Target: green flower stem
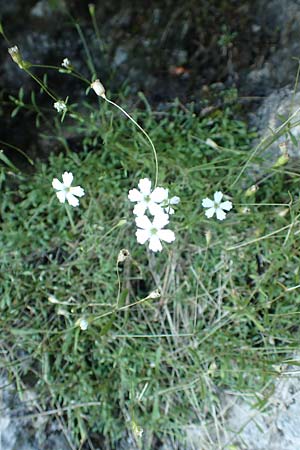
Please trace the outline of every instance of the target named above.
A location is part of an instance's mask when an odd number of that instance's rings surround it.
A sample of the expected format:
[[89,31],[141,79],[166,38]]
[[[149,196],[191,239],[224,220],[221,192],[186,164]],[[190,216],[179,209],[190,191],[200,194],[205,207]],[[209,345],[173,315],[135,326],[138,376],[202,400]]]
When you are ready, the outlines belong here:
[[73,220],[70,210],[67,204],[65,204],[65,208],[69,219],[72,231],[75,235],[76,232],[76,227]]
[[58,99],[50,92],[46,86],[39,78],[34,75],[26,68],[24,68],[25,72],[38,83],[45,92],[56,102]]
[[89,85],[90,85],[90,81],[86,78],[80,74],[80,73],[73,69],[67,70],[69,69],[63,69],[62,71],[62,67],[58,66],[48,65],[32,64],[31,67],[39,68],[50,69],[56,70],[62,73],[73,76],[74,77],[83,81]]
[[124,109],[114,102],[110,100],[105,96],[106,97],[103,97],[107,102],[111,104],[117,108],[135,125],[145,136],[149,142],[153,151],[154,158],[155,162],[155,178],[154,189],[157,185],[158,179],[158,163],[157,152],[153,143],[153,142],[147,132],[129,115]]

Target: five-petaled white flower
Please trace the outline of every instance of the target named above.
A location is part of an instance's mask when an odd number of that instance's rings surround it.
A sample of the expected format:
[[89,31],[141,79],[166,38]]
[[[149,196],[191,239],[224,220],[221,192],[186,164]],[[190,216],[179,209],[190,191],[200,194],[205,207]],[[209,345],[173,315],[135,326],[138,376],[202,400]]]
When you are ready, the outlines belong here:
[[161,187],[156,187],[151,193],[151,181],[147,178],[145,178],[140,180],[138,186],[139,190],[135,188],[129,191],[128,197],[131,202],[137,202],[134,208],[133,213],[138,216],[143,216],[148,208],[151,215],[155,216],[158,214],[163,214],[162,206],[159,204],[168,199],[168,190]]
[[85,195],[84,190],[80,186],[76,186],[72,187],[71,185],[73,180],[73,174],[70,172],[64,172],[62,176],[63,182],[61,182],[56,178],[53,179],[52,184],[53,188],[57,191],[56,193],[57,197],[61,203],[65,203],[66,199],[71,206],[76,207],[79,205],[79,201],[77,197],[81,197]]
[[64,58],[62,64],[61,62],[62,67],[66,67],[64,68],[69,69],[71,66],[70,60],[68,58]]
[[223,196],[223,192],[218,191],[214,193],[214,200],[212,200],[208,198],[203,199],[202,204],[203,208],[208,208],[205,212],[205,214],[207,218],[211,218],[216,212],[216,217],[220,220],[224,220],[226,216],[226,214],[223,210],[228,211],[232,209],[232,203],[229,201],[221,202]]
[[65,111],[67,107],[64,101],[60,100],[58,100],[58,101],[53,104],[55,105],[53,105],[55,109],[56,109],[58,113]]
[[164,202],[163,202],[162,206],[166,214],[170,214],[170,215],[174,214],[175,211],[174,210],[171,206],[172,205],[176,205],[180,202],[180,198],[178,196],[174,196],[171,198],[166,200],[168,201]]
[[143,244],[149,240],[149,249],[155,252],[159,252],[162,250],[162,246],[161,241],[166,241],[164,242],[170,243],[175,240],[175,235],[173,231],[166,229],[167,230],[162,229],[169,223],[169,218],[167,214],[157,214],[154,218],[152,223],[147,216],[140,216],[136,218],[136,224],[138,228],[136,232],[136,235],[138,243]]

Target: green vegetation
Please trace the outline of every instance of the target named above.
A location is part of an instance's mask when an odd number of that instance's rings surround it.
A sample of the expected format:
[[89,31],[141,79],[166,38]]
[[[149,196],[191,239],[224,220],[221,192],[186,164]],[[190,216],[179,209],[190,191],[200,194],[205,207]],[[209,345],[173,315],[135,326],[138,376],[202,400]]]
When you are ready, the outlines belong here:
[[[182,197],[171,225],[176,234],[176,242],[166,245],[161,254],[153,254],[136,242],[134,218],[127,194],[144,177],[153,178],[154,166],[151,149],[141,133],[127,120],[103,101],[99,106],[83,105],[81,116],[66,117],[62,124],[55,118],[52,139],[59,140],[60,154],[51,153],[47,161],[37,160],[31,174],[21,173],[4,163],[1,170],[1,261],[0,290],[2,363],[20,390],[29,385],[39,393],[39,404],[44,409],[63,409],[63,418],[74,442],[93,441],[93,433],[105,435],[107,449],[127,432],[131,433],[142,448],[154,448],[154,436],[184,439],[185,426],[209,417],[218,402],[216,394],[218,387],[257,393],[280,369],[279,364],[298,347],[299,336],[298,319],[299,294],[297,289],[286,290],[299,284],[298,208],[299,174],[284,168],[262,169],[258,189],[248,190],[254,182],[248,169],[239,177],[250,154],[254,135],[243,122],[236,120],[231,106],[200,119],[191,109],[182,109],[178,103],[165,114],[157,114],[147,106],[146,112],[134,113],[135,119],[142,124],[156,144],[159,162],[159,185],[169,188],[171,194]],[[60,176],[65,170],[73,172],[76,184],[83,186],[86,193],[77,209],[59,203],[51,186],[52,179]],[[224,222],[205,218],[201,202],[204,197],[211,197],[216,190],[222,190],[235,205]],[[122,263],[117,263],[119,251],[127,248],[131,255]],[[86,331],[80,330],[77,321],[84,316],[90,323]],[[162,292],[160,298],[145,298],[157,288]],[[66,138],[76,135],[76,152]],[[139,438],[139,427],[145,431]]]

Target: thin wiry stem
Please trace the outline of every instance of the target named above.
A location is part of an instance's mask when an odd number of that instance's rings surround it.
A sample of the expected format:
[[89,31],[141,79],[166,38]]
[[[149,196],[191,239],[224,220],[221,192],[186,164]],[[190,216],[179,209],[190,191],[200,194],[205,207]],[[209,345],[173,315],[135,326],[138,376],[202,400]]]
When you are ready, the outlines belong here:
[[158,179],[158,163],[157,152],[153,143],[153,142],[147,132],[129,115],[124,109],[114,102],[110,100],[105,96],[106,97],[103,97],[106,101],[114,106],[120,110],[125,116],[131,120],[134,125],[143,133],[149,142],[153,151],[155,162],[155,180],[154,187],[158,186],[157,185]]

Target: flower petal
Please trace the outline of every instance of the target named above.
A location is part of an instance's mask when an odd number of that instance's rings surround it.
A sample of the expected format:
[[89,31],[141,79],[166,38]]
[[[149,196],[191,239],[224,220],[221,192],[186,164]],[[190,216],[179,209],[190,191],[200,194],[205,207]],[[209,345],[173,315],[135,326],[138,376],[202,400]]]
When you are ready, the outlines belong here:
[[206,198],[202,200],[202,206],[205,208],[212,208],[214,205],[214,201],[210,200],[212,199]]
[[142,200],[143,198],[143,196],[140,191],[139,191],[135,188],[131,190],[130,189],[128,195],[128,199],[132,202],[138,202]]
[[180,198],[177,196],[175,196],[173,197],[169,200],[169,203],[172,205],[178,204],[180,202]]
[[138,186],[142,194],[147,195],[149,195],[151,191],[151,182],[148,178],[144,178],[139,181]]
[[76,207],[79,205],[79,200],[74,195],[69,192],[66,194],[66,198],[68,202],[71,206]]
[[147,206],[148,205],[144,202],[140,202],[136,204],[133,210],[133,213],[138,216],[143,216],[145,213]]
[[147,204],[149,211],[151,214],[151,215],[155,216],[161,214],[163,214],[163,210],[161,206],[154,202],[151,202]]
[[56,192],[57,197],[60,202],[61,203],[65,203],[66,197],[66,192],[64,190]]
[[148,240],[150,236],[148,230],[140,229],[139,228],[136,232],[136,235],[137,241],[139,244],[143,244]]
[[220,208],[227,211],[231,210],[233,205],[232,206],[232,202],[228,201],[224,201],[226,202],[222,202],[220,205]]
[[223,196],[223,193],[220,191],[218,191],[214,193],[214,199],[215,203],[220,203]]
[[174,241],[175,239],[175,233],[173,231],[169,230],[158,230],[158,232],[157,234],[160,239],[168,243],[170,243]]
[[160,187],[158,187],[154,189],[150,196],[152,201],[158,203],[160,203],[168,198],[168,190],[164,188]]
[[206,217],[209,218],[213,217],[214,214],[216,210],[213,206],[212,208],[207,209],[205,212]]
[[218,220],[224,220],[226,218],[226,214],[221,208],[217,208],[216,211],[216,216]]
[[54,178],[52,182],[52,187],[57,190],[64,190],[65,186],[56,178]]
[[138,228],[141,228],[145,230],[150,230],[148,229],[152,228],[152,224],[148,217],[144,215],[142,216],[140,216],[135,219],[136,224]]
[[154,252],[160,251],[162,250],[162,246],[159,237],[156,235],[154,235],[150,237],[149,245],[149,249],[153,251]]
[[63,182],[65,186],[66,187],[70,187],[73,180],[73,174],[70,172],[64,172],[62,176]]
[[78,196],[76,197],[81,197],[85,195],[84,189],[79,186],[74,186],[76,187],[70,187],[70,193],[73,195]]
[[154,218],[153,223],[153,227],[159,230],[160,229],[161,229],[166,225],[169,223],[169,218],[167,214],[161,213],[163,214],[157,214]]

